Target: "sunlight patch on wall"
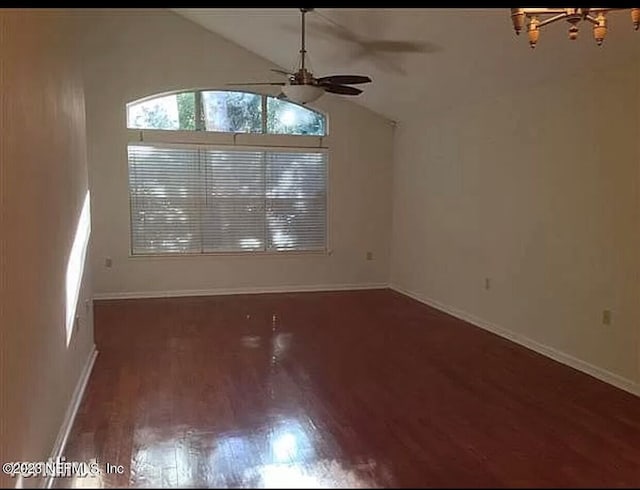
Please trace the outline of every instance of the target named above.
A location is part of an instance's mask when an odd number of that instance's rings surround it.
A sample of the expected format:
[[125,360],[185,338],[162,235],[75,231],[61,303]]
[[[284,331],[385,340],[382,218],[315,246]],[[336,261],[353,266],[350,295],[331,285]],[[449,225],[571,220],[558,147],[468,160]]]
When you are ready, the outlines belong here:
[[90,232],[90,193],[88,189],[87,191],[77,227],[74,240],[67,265],[66,276],[66,338],[67,346],[69,345],[74,325],[74,320],[78,302]]

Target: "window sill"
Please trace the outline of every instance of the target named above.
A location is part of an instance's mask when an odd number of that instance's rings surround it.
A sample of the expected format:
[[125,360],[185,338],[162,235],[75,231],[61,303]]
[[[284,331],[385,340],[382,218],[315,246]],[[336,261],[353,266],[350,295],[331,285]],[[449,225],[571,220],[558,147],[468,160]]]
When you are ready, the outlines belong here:
[[218,252],[196,253],[168,253],[146,254],[135,254],[129,253],[128,258],[137,260],[140,259],[164,259],[187,258],[220,257],[248,258],[261,257],[275,258],[298,257],[327,257],[333,255],[333,250],[322,250],[318,251],[292,251],[270,252]]

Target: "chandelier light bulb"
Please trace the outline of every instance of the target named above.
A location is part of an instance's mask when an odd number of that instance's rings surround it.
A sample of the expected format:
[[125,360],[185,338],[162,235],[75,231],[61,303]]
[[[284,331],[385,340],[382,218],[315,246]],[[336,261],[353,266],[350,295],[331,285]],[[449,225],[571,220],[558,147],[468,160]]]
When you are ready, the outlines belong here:
[[594,25],[593,32],[594,38],[598,46],[601,46],[603,42],[607,32],[607,25],[606,18],[604,13],[600,12],[597,17],[598,24]]
[[635,30],[638,30],[640,27],[640,8],[632,8],[631,11],[631,16],[633,25]]
[[511,16],[514,28],[516,35],[519,35],[525,25],[526,19],[526,15],[523,8],[511,8]]
[[531,49],[535,48],[539,38],[539,26],[538,28],[539,21],[537,17],[533,17],[530,22],[528,28],[528,34],[529,42]]

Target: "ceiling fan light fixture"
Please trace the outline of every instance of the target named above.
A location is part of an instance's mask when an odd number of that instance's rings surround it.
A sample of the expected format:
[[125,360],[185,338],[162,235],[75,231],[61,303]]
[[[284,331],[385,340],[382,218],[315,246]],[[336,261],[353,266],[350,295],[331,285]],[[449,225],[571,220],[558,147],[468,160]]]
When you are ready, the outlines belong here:
[[316,100],[322,96],[325,92],[323,88],[313,85],[293,84],[291,85],[284,85],[282,88],[282,92],[284,93],[288,100],[301,104],[305,104]]

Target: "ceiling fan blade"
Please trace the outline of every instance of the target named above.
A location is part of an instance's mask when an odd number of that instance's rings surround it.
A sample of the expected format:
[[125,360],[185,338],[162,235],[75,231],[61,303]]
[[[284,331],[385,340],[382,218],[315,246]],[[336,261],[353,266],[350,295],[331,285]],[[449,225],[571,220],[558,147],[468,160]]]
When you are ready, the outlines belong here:
[[284,70],[271,68],[270,70],[276,73],[277,73],[289,76],[293,76],[294,74]]
[[238,82],[236,83],[226,83],[225,85],[230,86],[247,85],[245,86],[252,85],[268,85],[281,86],[287,84],[284,82]]
[[368,54],[383,53],[434,53],[442,50],[441,46],[428,41],[392,40],[374,39],[369,36],[357,34],[346,27],[317,11],[316,16],[324,20],[325,24],[312,24],[310,27],[322,34],[331,36],[340,40],[348,42],[358,46],[359,50]]
[[344,85],[324,84],[320,86],[327,92],[334,93],[342,95],[359,95],[362,91],[362,90],[352,87]]
[[376,51],[394,53],[433,53],[441,50],[441,47],[433,43],[422,41],[410,41],[388,40],[365,40],[360,42],[365,51]]
[[368,83],[372,81],[368,76],[354,75],[331,75],[329,76],[321,77],[317,79],[317,83],[324,84],[328,83],[331,84],[344,84],[348,85]]

